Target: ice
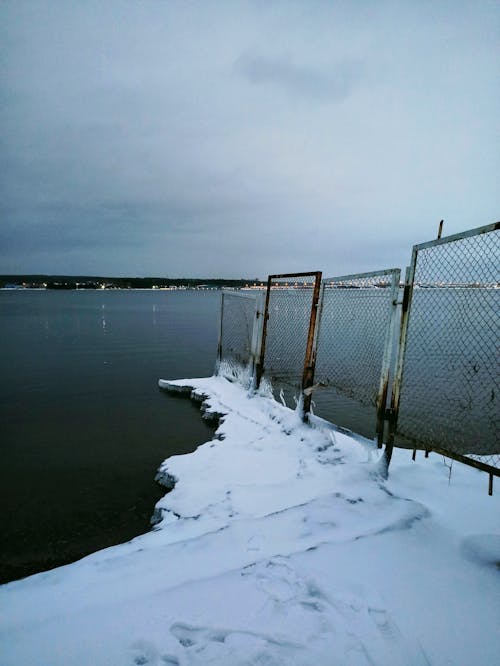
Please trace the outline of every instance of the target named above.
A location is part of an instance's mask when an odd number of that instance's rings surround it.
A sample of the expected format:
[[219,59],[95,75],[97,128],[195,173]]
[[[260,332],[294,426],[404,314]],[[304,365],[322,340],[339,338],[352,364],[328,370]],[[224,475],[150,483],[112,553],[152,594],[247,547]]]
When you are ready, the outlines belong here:
[[315,418],[313,426],[303,424],[298,413],[269,398],[268,392],[254,396],[250,386],[219,377],[159,382],[167,390],[184,391],[201,402],[203,416],[220,421],[214,438],[190,454],[168,458],[161,466],[157,476],[170,490],[156,506],[154,530],[125,544],[103,550],[76,563],[0,587],[1,664],[30,666],[151,664],[176,666],[193,665],[394,665],[500,663],[499,622],[500,614],[500,495],[487,496],[487,478],[473,469],[455,464],[451,478],[442,458],[434,455],[413,463],[409,452],[395,451],[388,481],[379,475],[378,450],[371,444],[334,430]]

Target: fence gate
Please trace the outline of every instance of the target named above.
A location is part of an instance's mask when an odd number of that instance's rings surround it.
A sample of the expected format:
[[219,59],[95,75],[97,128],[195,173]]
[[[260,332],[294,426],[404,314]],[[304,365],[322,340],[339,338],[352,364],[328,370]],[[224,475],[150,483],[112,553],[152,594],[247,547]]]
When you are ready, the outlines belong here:
[[237,379],[244,384],[252,383],[258,353],[260,334],[259,319],[262,312],[262,293],[246,291],[235,291],[223,290],[221,297],[221,311],[216,373],[233,380]]
[[293,407],[293,399],[298,400],[302,395],[304,415],[309,411],[310,401],[310,394],[303,394],[304,389],[309,388],[313,382],[315,357],[314,350],[314,337],[318,302],[321,284],[321,272],[309,272],[278,275],[270,275],[268,278],[264,311],[264,317],[260,356],[257,368],[257,387],[264,378],[268,381],[275,396],[286,402]]
[[392,397],[394,414],[388,443],[435,451],[481,469],[490,474],[490,493],[494,475],[500,476],[499,406],[500,388],[500,356],[498,346],[498,334],[500,319],[500,222],[460,234],[414,246],[403,302],[400,346]]
[[380,446],[382,443],[391,358],[393,351],[400,273],[400,269],[388,269],[372,272],[325,279],[323,284],[317,336],[316,381],[317,389],[314,394],[314,412],[321,417],[371,438],[376,434]]

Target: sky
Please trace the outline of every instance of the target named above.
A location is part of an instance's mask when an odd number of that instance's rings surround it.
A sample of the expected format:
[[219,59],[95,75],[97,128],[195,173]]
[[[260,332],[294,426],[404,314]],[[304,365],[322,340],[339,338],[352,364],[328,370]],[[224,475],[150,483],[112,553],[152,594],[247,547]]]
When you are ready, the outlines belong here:
[[495,2],[437,2],[233,1],[38,1],[4,0],[0,4],[0,273],[41,273],[186,277],[263,278],[269,273],[321,270],[329,276],[408,265],[413,244],[434,239],[441,218],[446,236],[500,219],[499,72],[500,6]]

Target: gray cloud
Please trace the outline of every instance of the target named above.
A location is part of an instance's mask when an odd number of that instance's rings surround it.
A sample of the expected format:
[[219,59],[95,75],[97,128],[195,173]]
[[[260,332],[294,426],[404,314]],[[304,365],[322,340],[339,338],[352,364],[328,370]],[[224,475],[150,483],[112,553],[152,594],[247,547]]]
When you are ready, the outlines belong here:
[[345,60],[341,62],[333,63],[328,67],[321,69],[299,64],[290,56],[268,57],[258,54],[244,53],[236,60],[234,68],[237,73],[253,85],[269,84],[280,88],[290,94],[314,101],[325,102],[340,102],[349,96],[355,88],[362,81],[363,67],[361,62],[357,60]]
[[438,219],[445,218],[445,232],[454,233],[498,218],[499,159],[494,140],[499,105],[496,50],[498,10],[468,2],[416,8],[404,3],[305,3],[150,3],[37,1],[32,3],[0,2],[0,39],[5,48],[0,65],[0,189],[0,272],[53,272],[225,276],[324,268],[331,275],[407,264],[411,245],[435,236]]

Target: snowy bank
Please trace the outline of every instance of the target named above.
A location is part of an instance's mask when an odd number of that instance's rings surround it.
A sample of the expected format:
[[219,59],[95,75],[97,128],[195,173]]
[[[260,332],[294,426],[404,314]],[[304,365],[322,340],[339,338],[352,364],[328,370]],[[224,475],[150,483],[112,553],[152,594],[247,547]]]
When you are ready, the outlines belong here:
[[192,391],[203,403],[204,416],[222,415],[215,439],[202,445],[192,454],[171,457],[161,465],[157,478],[173,489],[156,505],[154,531],[69,565],[0,587],[1,664],[26,666],[154,664],[161,665],[327,665],[500,664],[500,492],[488,498],[483,474],[455,463],[449,480],[449,466],[438,455],[413,463],[408,452],[396,451],[387,482],[376,476],[378,451],[324,425],[305,426],[294,412],[262,395],[249,397],[242,387],[221,378],[209,378],[159,383],[168,390]]

